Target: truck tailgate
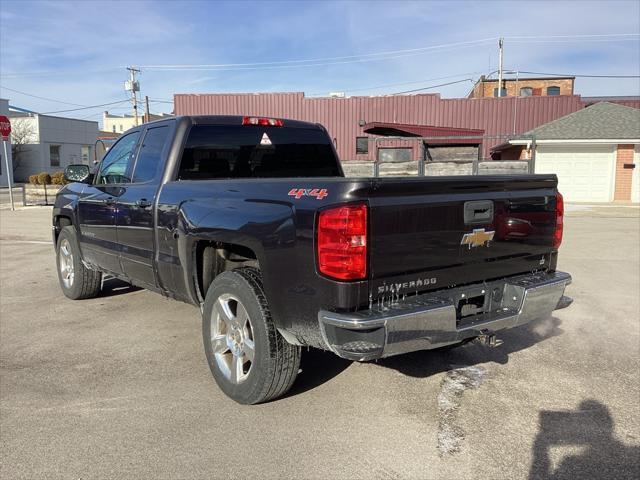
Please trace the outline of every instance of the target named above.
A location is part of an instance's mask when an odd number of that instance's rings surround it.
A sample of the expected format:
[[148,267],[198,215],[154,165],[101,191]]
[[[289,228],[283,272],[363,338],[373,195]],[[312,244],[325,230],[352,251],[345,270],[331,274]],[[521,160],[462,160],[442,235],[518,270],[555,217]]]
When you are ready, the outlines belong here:
[[442,177],[402,179],[390,178],[374,180],[368,194],[370,209],[369,256],[372,297],[407,294],[484,281],[525,272],[547,269],[552,261],[553,243],[556,220],[555,214],[557,178],[553,175]]

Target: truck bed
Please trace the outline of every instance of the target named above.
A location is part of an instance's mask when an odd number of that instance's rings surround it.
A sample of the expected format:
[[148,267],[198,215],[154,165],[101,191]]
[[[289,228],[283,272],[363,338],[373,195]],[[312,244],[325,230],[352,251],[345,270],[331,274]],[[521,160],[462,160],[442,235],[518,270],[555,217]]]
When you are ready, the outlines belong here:
[[[522,176],[482,176],[394,178],[345,178],[337,177],[176,181],[165,184],[159,193],[158,242],[158,270],[161,281],[174,293],[193,298],[197,296],[189,279],[194,274],[189,268],[193,237],[244,245],[256,252],[271,308],[282,330],[292,332],[303,344],[324,345],[317,328],[317,312],[323,308],[339,311],[355,311],[368,308],[375,302],[535,271],[554,271],[557,251],[552,246],[555,227],[556,177],[552,175],[526,175]],[[366,280],[336,281],[318,273],[315,238],[319,211],[346,203],[366,203],[369,209],[368,271]],[[465,208],[474,202],[488,202],[493,210],[490,220],[465,222]],[[463,244],[463,237],[475,230],[493,232],[493,240],[478,246]],[[176,228],[176,218],[181,218],[190,234],[176,242],[168,234]],[[296,192],[324,191],[326,196],[296,195]]]

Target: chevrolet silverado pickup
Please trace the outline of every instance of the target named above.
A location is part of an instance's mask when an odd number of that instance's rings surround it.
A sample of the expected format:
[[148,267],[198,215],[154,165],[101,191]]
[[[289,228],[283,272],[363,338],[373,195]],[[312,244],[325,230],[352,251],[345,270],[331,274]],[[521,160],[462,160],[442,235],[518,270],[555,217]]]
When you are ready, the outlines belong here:
[[218,386],[235,401],[249,405],[274,399],[285,394],[298,376],[302,346],[329,350],[346,359],[365,361],[413,351],[457,345],[474,339],[495,345],[495,333],[546,316],[570,303],[564,292],[572,277],[555,269],[563,228],[563,201],[554,175],[426,177],[396,178],[345,178],[331,138],[321,125],[286,119],[226,116],[189,116],[149,123],[129,130],[110,148],[94,174],[87,165],[70,165],[65,172],[68,183],[57,196],[53,213],[53,232],[59,281],[64,294],[71,299],[96,298],[106,275],[200,307],[205,356]]

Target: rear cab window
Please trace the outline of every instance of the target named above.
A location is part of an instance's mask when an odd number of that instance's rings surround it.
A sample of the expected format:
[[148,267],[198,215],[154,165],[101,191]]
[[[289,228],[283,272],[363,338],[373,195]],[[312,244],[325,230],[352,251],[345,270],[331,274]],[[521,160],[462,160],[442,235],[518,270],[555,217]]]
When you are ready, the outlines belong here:
[[285,123],[285,127],[253,125],[194,125],[191,129],[183,152],[178,175],[178,180],[196,180],[234,178],[265,178],[341,176],[339,162],[330,139],[324,130],[317,128],[287,128]]
[[160,172],[160,168],[162,165],[162,153],[167,143],[169,137],[170,129],[168,125],[164,125],[156,127],[149,128],[146,133],[139,152],[133,175],[133,183],[141,183],[150,181],[156,178]]

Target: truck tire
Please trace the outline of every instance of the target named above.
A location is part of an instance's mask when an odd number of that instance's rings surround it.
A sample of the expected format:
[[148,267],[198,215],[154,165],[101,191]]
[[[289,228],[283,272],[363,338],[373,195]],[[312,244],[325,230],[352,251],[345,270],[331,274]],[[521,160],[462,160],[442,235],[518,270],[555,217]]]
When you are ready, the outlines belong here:
[[58,237],[56,248],[56,260],[58,277],[60,285],[65,296],[74,300],[93,298],[99,294],[101,289],[102,274],[100,272],[88,269],[82,262],[75,231],[73,226],[65,226],[61,231]]
[[301,354],[300,347],[289,344],[277,330],[272,319],[262,285],[260,271],[254,268],[246,267],[219,274],[208,288],[203,309],[203,337],[206,357],[216,383],[227,396],[241,404],[255,404],[272,400],[283,395],[289,390],[298,374]]

